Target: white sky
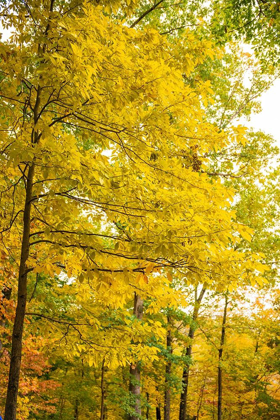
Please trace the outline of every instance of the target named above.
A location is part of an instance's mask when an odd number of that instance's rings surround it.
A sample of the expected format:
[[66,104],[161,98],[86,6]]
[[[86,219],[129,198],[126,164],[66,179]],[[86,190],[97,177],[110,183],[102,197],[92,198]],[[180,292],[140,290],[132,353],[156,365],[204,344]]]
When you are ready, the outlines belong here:
[[249,122],[244,122],[244,126],[245,125],[255,128],[254,129],[263,131],[267,134],[271,134],[276,141],[280,148],[280,79],[278,79],[270,89],[262,95],[261,99],[262,111],[258,114],[254,114]]

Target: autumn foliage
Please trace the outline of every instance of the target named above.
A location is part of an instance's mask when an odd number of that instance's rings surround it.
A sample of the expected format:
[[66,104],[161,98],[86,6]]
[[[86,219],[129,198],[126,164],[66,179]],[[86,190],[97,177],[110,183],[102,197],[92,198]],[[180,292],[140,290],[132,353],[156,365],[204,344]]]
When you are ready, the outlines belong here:
[[[232,36],[221,36],[217,13],[222,13],[222,2],[213,2],[213,13],[208,14],[202,2],[142,2],[54,0],[13,0],[1,3],[0,12],[3,35],[0,45],[0,210],[1,214],[0,307],[0,381],[0,412],[6,420],[88,419],[117,420],[274,419],[279,418],[279,340],[278,241],[279,202],[277,158],[278,150],[270,136],[247,128],[237,120],[261,109],[257,100],[277,76],[278,68],[276,60],[266,65],[260,55],[243,52]],[[243,36],[232,23],[238,39]]]

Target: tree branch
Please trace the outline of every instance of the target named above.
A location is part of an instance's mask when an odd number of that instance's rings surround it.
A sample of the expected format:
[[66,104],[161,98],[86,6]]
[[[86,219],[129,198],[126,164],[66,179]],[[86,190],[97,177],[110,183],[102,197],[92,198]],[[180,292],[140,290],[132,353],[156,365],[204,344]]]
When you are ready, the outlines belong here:
[[164,0],[160,0],[149,9],[144,12],[136,21],[134,21],[130,27],[130,28],[134,28],[138,23],[150,13],[158,7]]

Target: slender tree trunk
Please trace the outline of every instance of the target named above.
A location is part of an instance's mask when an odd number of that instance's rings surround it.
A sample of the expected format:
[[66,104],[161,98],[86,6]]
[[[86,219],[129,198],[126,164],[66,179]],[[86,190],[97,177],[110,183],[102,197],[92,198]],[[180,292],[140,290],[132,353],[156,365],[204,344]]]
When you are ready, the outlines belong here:
[[[23,212],[23,233],[21,247],[21,252],[18,279],[18,288],[16,314],[13,327],[11,355],[8,386],[5,410],[4,420],[16,420],[16,413],[18,392],[22,353],[22,341],[27,298],[27,280],[28,272],[27,261],[29,256],[30,248],[31,211],[33,188],[33,183],[35,172],[35,162],[33,161],[28,168],[26,183],[26,191],[25,202]],[[33,112],[34,127],[31,136],[31,144],[36,145],[39,141],[40,135],[36,127],[40,114],[41,92],[41,87],[38,85],[36,99]],[[42,55],[40,44],[38,50],[38,56]],[[50,10],[52,12],[54,0],[51,0],[51,5]],[[46,30],[46,36],[49,29],[49,24]],[[44,52],[46,46],[43,49]]]
[[[170,378],[171,372],[172,363],[169,357],[167,360],[166,366],[165,385],[164,406],[164,420],[170,420],[171,398]],[[169,327],[167,334],[167,350],[168,354],[172,355],[172,337],[170,328]],[[170,316],[168,316],[167,319],[168,324],[170,327],[171,320]]]
[[105,420],[105,409],[106,409],[105,405],[106,391],[104,383],[104,379],[105,369],[104,362],[105,364],[105,359],[103,359],[101,371],[101,397],[100,420]]
[[156,420],[161,420],[161,411],[159,406],[157,407],[156,408]]
[[27,273],[28,275],[27,261],[29,254],[30,219],[31,211],[31,203],[33,183],[34,173],[34,163],[32,163],[29,168],[27,176],[26,190],[26,194],[23,219],[23,232],[20,263],[18,281],[18,291],[16,313],[13,329],[12,340],[12,345],[9,378],[6,403],[4,420],[16,420],[16,411],[18,391],[22,352],[22,344],[23,330],[27,298]]
[[[185,365],[183,371],[182,382],[183,388],[181,393],[180,406],[179,420],[186,420],[187,418],[187,398],[188,394],[189,376],[189,365]],[[187,356],[190,358],[192,354],[192,345],[190,344],[187,348],[185,354]],[[191,341],[194,337],[194,328],[190,327],[188,337]]]
[[141,403],[140,399],[141,395],[141,384],[140,386],[141,376],[139,367],[138,363],[137,365],[131,365],[130,368],[130,374],[131,378],[130,387],[130,391],[134,398],[133,402],[134,406],[134,410],[135,414],[131,416],[129,420],[139,420],[141,417]]
[[222,394],[223,390],[222,385],[222,365],[223,349],[225,341],[225,335],[226,329],[225,331],[226,326],[227,314],[228,300],[228,296],[226,293],[225,298],[225,302],[223,318],[222,325],[221,338],[220,343],[219,354],[218,375],[218,420],[222,420],[222,399],[223,395]]
[[[131,394],[134,398],[134,413],[136,414],[130,416],[128,420],[140,420],[141,416],[141,375],[140,370],[138,362],[136,365],[130,365],[130,385],[129,389]],[[143,316],[143,301],[140,296],[135,293],[134,304],[134,314],[138,320],[142,320]]]
[[147,420],[149,419],[149,413],[150,409],[149,402],[149,394],[147,391],[146,395],[147,401],[146,417]]
[[78,420],[79,418],[79,403],[78,399],[76,399],[75,404],[74,419],[74,420]]
[[[2,291],[2,295],[3,295],[2,299],[1,306],[3,305],[4,307],[4,299],[6,300],[10,300],[11,296],[12,289],[10,287],[4,286],[3,290]],[[3,327],[4,327],[5,323],[5,318],[4,313],[0,319],[0,326]],[[0,339],[0,351],[2,350],[3,344],[1,338]]]
[[[182,378],[182,390],[180,400],[179,420],[187,420],[187,399],[188,395],[189,375],[189,364],[184,366]],[[197,296],[197,288],[195,291],[195,302],[192,319],[194,323],[197,319],[201,303],[206,290],[205,286],[203,286],[198,297]],[[191,358],[192,352],[192,341],[194,337],[195,331],[195,326],[191,324],[189,331],[188,336],[190,343],[186,349],[185,355]]]

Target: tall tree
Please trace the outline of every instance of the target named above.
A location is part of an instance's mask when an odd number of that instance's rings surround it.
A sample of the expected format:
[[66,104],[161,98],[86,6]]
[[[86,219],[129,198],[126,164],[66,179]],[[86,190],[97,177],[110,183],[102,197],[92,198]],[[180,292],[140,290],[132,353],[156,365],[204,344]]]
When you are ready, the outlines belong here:
[[194,338],[196,328],[196,324],[200,308],[206,289],[205,285],[203,285],[198,295],[198,287],[195,288],[195,294],[194,307],[192,317],[192,322],[189,329],[188,336],[189,341],[188,346],[184,349],[185,355],[188,359],[187,364],[184,366],[182,378],[182,390],[180,399],[180,403],[179,420],[186,420],[188,415],[187,403],[189,380],[189,375],[190,367],[189,363],[192,356],[192,342]]
[[226,334],[226,325],[227,317],[228,299],[228,295],[226,292],[225,298],[225,302],[223,314],[222,326],[221,331],[221,335],[219,351],[218,373],[218,408],[217,406],[218,412],[217,411],[218,416],[218,420],[222,420],[223,416],[222,408],[223,398],[223,368],[222,370],[223,356],[224,349]]
[[167,315],[167,330],[166,343],[167,357],[165,373],[166,374],[165,381],[164,402],[164,420],[170,420],[171,408],[171,395],[170,378],[172,370],[172,363],[171,358],[173,350],[172,349],[172,340],[171,325],[172,320],[170,315]]
[[[132,395],[133,399],[133,409],[134,413],[130,416],[130,420],[139,420],[141,417],[141,379],[140,366],[138,362],[134,362],[136,363],[130,365],[130,391]],[[143,301],[139,295],[135,293],[134,304],[134,309],[133,313],[137,320],[141,321],[143,317]]]

